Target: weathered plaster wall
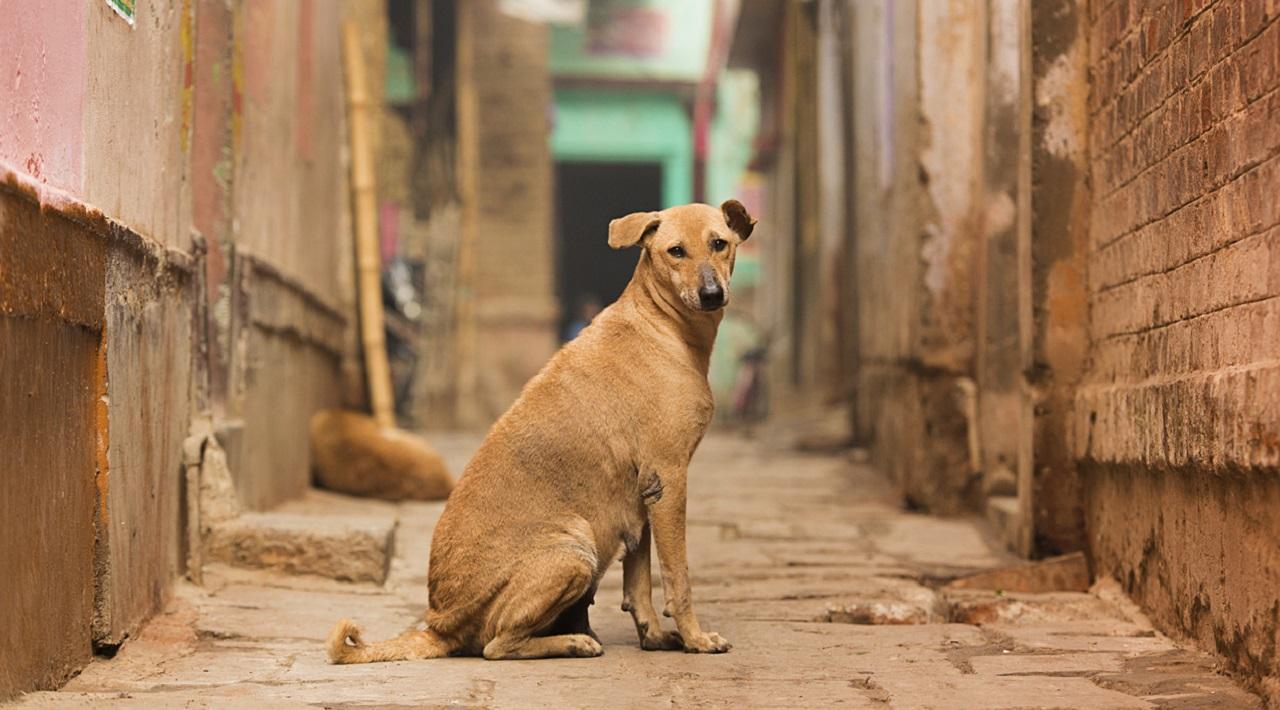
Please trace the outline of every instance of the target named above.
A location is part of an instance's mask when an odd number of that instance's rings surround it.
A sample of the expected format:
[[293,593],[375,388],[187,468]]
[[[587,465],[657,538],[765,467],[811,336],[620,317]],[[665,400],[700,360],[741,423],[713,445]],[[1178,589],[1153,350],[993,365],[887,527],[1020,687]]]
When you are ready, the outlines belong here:
[[870,440],[873,457],[897,482],[907,500],[938,512],[958,512],[978,505],[980,486],[969,443],[974,423],[975,273],[981,236],[980,204],[981,193],[986,16],[980,4],[958,3],[856,4],[855,62],[857,167],[860,363],[857,411],[859,432]]
[[239,321],[243,324],[237,331],[238,346],[244,354],[234,373],[235,409],[242,423],[227,447],[240,500],[251,509],[266,509],[298,495],[310,486],[309,417],[319,408],[339,405],[342,389],[337,385],[343,334],[347,321],[342,314],[295,285],[282,273],[261,263],[242,260],[238,262]]
[[104,417],[99,405],[103,379],[101,341],[106,260],[105,245],[68,220],[44,216],[35,201],[0,186],[0,374],[0,541],[0,673],[0,700],[28,689],[58,687],[90,657],[93,604],[94,522],[98,508],[95,481],[103,450]]
[[119,644],[166,601],[170,579],[182,571],[182,486],[181,445],[190,422],[193,361],[191,267],[188,261],[174,262],[131,250],[112,249],[107,259],[105,319],[106,390],[109,440],[105,486],[106,514],[99,519],[94,633],[95,643],[108,646]]
[[922,421],[915,361],[919,328],[920,238],[918,147],[919,133],[916,14],[916,3],[852,3],[854,94],[854,173],[850,188],[855,204],[859,340],[859,373],[855,424],[859,435],[867,440],[878,463],[905,489],[922,463]]
[[234,124],[236,92],[232,69],[233,63],[231,35],[234,30],[232,8],[222,0],[199,0],[196,5],[193,77],[193,107],[190,167],[192,198],[192,228],[204,249],[204,262],[197,281],[203,285],[207,331],[202,339],[205,361],[204,373],[206,404],[215,418],[226,417],[229,370],[233,355],[229,328],[232,312],[228,280],[233,256],[231,251],[233,219],[231,195],[232,161],[232,128]]
[[1280,24],[1274,3],[1220,2],[1138,4],[1120,2],[1091,4],[1089,54],[1094,81],[1089,99],[1092,187],[1088,266],[1091,358],[1075,401],[1076,450],[1084,475],[1089,544],[1098,572],[1118,578],[1166,631],[1188,637],[1221,655],[1276,704],[1280,702],[1280,507],[1280,200]]
[[[104,2],[86,2],[87,71],[83,115],[84,182],[77,196],[148,238],[166,246],[187,250],[190,246],[189,220],[190,204],[186,157],[189,141],[192,93],[187,89],[187,72],[191,64],[193,24],[192,0],[138,0],[135,25],[131,27]],[[74,28],[60,25],[53,34],[73,34]]]
[[[1030,413],[1024,375],[1027,369],[1024,326],[1030,315],[1024,312],[1028,286],[1024,265],[1028,241],[1023,216],[1029,196],[1023,193],[1024,162],[1029,119],[1024,110],[1023,70],[1023,3],[1016,0],[996,0],[987,4],[986,63],[983,89],[981,195],[976,218],[980,232],[975,269],[975,365],[978,459],[989,508],[1024,496],[1020,482],[1030,474]],[[1024,553],[1030,553],[1030,533],[1025,514],[994,516],[1008,545]]]
[[848,170],[850,149],[846,144],[849,81],[845,71],[845,54],[849,51],[847,9],[834,1],[818,5],[815,18],[817,29],[814,72],[816,95],[813,135],[818,147],[812,167],[817,183],[815,191],[818,200],[816,253],[817,265],[813,278],[819,295],[814,310],[820,314],[813,338],[813,348],[817,354],[816,375],[829,403],[842,402],[853,388],[852,329],[841,320],[852,295],[852,260],[848,252],[852,244],[848,237],[853,225],[846,225],[850,213],[847,202]]
[[[185,431],[190,382],[190,304],[182,290],[185,274],[156,279],[154,273],[131,275],[131,263],[149,259],[152,271],[172,269],[165,253],[143,245],[167,244],[181,248],[187,245],[184,143],[187,117],[183,101],[184,42],[189,42],[191,14],[185,4],[139,3],[139,25],[132,28],[101,2],[76,6],[22,5],[13,46],[18,58],[4,104],[13,107],[4,158],[39,182],[68,191],[26,196],[56,206],[46,221],[61,222],[60,212],[80,216],[81,238],[105,243],[103,273],[70,286],[95,294],[102,306],[94,318],[103,325],[101,362],[95,354],[106,410],[89,442],[103,455],[96,463],[96,512],[74,523],[95,527],[94,579],[80,581],[93,597],[92,639],[98,644],[116,644],[161,604],[178,557],[178,442]],[[28,362],[58,373],[77,364],[35,357]],[[29,437],[41,437],[41,428],[35,421],[23,431]],[[114,219],[110,224],[84,202],[100,206]],[[41,230],[20,234],[23,241],[37,239]],[[70,615],[61,624],[89,624]],[[122,242],[110,235],[130,233]],[[28,347],[17,338],[10,347]]]
[[345,3],[224,3],[219,0],[140,0],[132,28],[104,3],[12,3],[0,28],[0,329],[0,449],[0,538],[9,541],[0,552],[0,696],[61,683],[98,647],[106,650],[122,642],[165,602],[173,577],[184,570],[181,446],[192,417],[212,405],[219,430],[239,442],[241,494],[252,507],[266,507],[303,492],[309,482],[305,426],[312,410],[335,402],[350,283],[339,276],[347,205],[341,147],[343,117],[337,25]]
[[4,6],[5,20],[0,25],[0,83],[5,101],[0,112],[0,160],[17,167],[39,180],[76,193],[81,189],[83,176],[83,113],[87,71],[87,37],[83,31],[90,3],[44,3],[10,2]]
[[492,0],[459,5],[459,173],[462,202],[462,252],[459,256],[462,300],[460,311],[458,417],[461,424],[486,426],[510,406],[527,380],[543,366],[557,348],[554,258],[555,246],[552,233],[553,179],[548,116],[542,108],[551,105],[551,80],[547,65],[548,39],[545,26],[502,14]]
[[[21,390],[20,382],[66,381],[89,399],[92,427],[75,429],[12,409],[5,446],[19,450],[45,444],[50,461],[41,465],[38,453],[22,457],[10,478],[19,486],[31,475],[62,483],[61,499],[26,501],[35,509],[49,504],[59,511],[56,516],[13,515],[0,534],[17,541],[32,535],[45,547],[65,553],[85,526],[91,531],[82,551],[91,559],[87,576],[63,565],[76,565],[77,554],[49,563],[61,587],[83,590],[91,603],[88,616],[61,607],[59,617],[45,618],[43,609],[14,609],[44,623],[35,647],[72,633],[99,647],[116,646],[164,603],[173,574],[181,571],[179,454],[190,416],[192,355],[190,277],[193,261],[185,254],[165,249],[62,192],[14,172],[6,172],[0,230],[8,234],[0,297],[27,326],[8,330],[0,349],[23,357],[11,365],[14,378],[3,381],[4,397],[38,413],[46,405],[35,388]],[[89,650],[61,647],[36,658],[55,675],[80,664]],[[24,560],[9,560],[3,574],[20,581],[15,594],[39,596],[39,580],[23,579]],[[93,454],[87,468],[67,470],[67,458],[85,449]],[[51,674],[17,676],[13,688],[50,683]],[[74,492],[84,485],[89,492],[89,506],[78,510]],[[66,351],[65,340],[73,333],[80,350]],[[74,411],[67,414],[69,423],[83,422]],[[57,406],[70,406],[53,392]]]
[[819,279],[820,263],[820,201],[818,125],[818,58],[820,31],[817,3],[801,4],[788,4],[786,11],[786,29],[791,65],[789,96],[785,110],[785,137],[798,168],[791,177],[791,213],[786,215],[785,229],[792,234],[792,251],[789,255],[790,289],[792,298],[787,315],[785,335],[791,369],[789,380],[791,398],[786,407],[801,410],[811,408],[820,395],[816,392],[821,383],[822,355],[819,351],[820,335],[825,323]]
[[974,352],[974,273],[981,232],[980,201],[983,170],[983,130],[987,35],[986,14],[982,4],[959,1],[921,3],[919,11],[919,55],[921,141],[920,162],[925,190],[924,236],[920,254],[924,263],[921,344],[922,363],[952,376],[970,374]]
[[1075,438],[1074,395],[1086,362],[1088,343],[1088,304],[1085,282],[1091,192],[1088,171],[1088,56],[1088,4],[1082,0],[1056,0],[1031,4],[1031,52],[1033,81],[1032,192],[1032,254],[1033,364],[1029,378],[1035,405],[1032,527],[1037,551],[1045,555],[1084,548],[1083,509],[1073,445]]
[[190,194],[187,178],[192,96],[186,74],[191,65],[194,18],[191,2],[139,2],[135,25],[129,26],[104,3],[88,3],[86,26],[88,65],[84,95],[84,176],[82,189],[73,195],[111,218],[113,224],[95,223],[99,239],[114,230],[133,232],[129,247],[113,242],[106,261],[104,329],[108,442],[106,468],[99,477],[100,514],[96,522],[94,643],[104,646],[119,644],[164,603],[171,577],[180,570],[180,445],[189,420],[192,364],[190,256],[165,252],[164,247],[184,252],[190,251]]
[[[236,5],[232,14],[212,21],[210,42],[228,41],[232,89],[229,158],[203,169],[228,172],[228,196],[235,218],[214,250],[228,266],[210,276],[213,315],[212,332],[223,354],[220,369],[210,376],[226,380],[221,402],[228,419],[226,447],[242,503],[253,509],[265,509],[300,494],[309,485],[310,473],[306,452],[309,415],[318,407],[338,404],[342,389],[337,387],[351,283],[338,269],[349,264],[340,252],[350,248],[347,193],[341,152],[343,104],[338,36],[343,4],[310,1],[297,3],[251,3]],[[212,140],[225,140],[214,120],[210,130]],[[231,22],[231,31],[217,23]]]
[[247,3],[237,7],[235,50],[244,81],[235,119],[236,137],[232,199],[237,211],[236,244],[243,251],[279,267],[316,293],[327,294],[336,276],[336,253],[339,246],[338,219],[344,200],[315,200],[317,195],[335,196],[341,173],[339,119],[345,110],[342,99],[339,45],[334,39],[342,9],[338,3],[309,1],[292,3]]

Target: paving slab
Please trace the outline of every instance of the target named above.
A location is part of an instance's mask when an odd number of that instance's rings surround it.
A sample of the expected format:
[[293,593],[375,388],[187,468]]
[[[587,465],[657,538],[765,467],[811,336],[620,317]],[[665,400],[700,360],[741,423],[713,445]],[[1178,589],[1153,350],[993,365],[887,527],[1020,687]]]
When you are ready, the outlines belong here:
[[[639,650],[629,615],[621,611],[621,571],[616,564],[602,581],[590,617],[606,649],[602,658],[499,662],[470,658],[344,666],[327,664],[321,642],[337,618],[349,616],[362,622],[370,639],[391,636],[418,623],[425,606],[429,540],[443,505],[425,502],[354,510],[349,501],[313,497],[288,513],[301,516],[388,514],[399,520],[385,582],[357,582],[211,564],[204,567],[203,586],[179,584],[170,607],[110,659],[97,659],[61,691],[24,695],[18,707],[222,708],[386,707],[561,708],[641,707],[884,708],[1200,708],[1261,707],[1204,657],[1157,633],[1114,587],[1100,586],[1087,593],[1007,594],[1000,590],[947,590],[945,583],[958,576],[1013,563],[980,519],[941,519],[903,511],[880,474],[846,456],[795,454],[727,435],[709,436],[690,471],[689,544],[695,604],[704,627],[721,633],[735,645],[731,653],[709,656]],[[429,439],[458,471],[478,441],[475,436],[434,435]]]

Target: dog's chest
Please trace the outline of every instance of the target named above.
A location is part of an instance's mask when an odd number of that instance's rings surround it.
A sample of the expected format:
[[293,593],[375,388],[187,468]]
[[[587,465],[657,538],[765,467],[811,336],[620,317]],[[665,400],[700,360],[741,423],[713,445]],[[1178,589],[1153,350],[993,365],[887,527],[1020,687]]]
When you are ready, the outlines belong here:
[[705,378],[687,377],[659,383],[647,390],[639,407],[643,412],[635,423],[648,432],[656,445],[661,445],[687,441],[698,442],[713,419],[714,411],[714,400]]

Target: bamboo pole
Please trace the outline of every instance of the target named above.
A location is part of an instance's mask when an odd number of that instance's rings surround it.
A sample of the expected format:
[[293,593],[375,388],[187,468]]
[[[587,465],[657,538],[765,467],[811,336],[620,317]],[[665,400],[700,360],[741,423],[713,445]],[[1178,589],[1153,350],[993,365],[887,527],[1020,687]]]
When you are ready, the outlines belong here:
[[475,249],[478,218],[478,187],[479,153],[478,98],[475,84],[474,41],[476,3],[458,3],[456,20],[456,39],[457,135],[458,151],[457,168],[461,215],[457,260],[455,352],[457,383],[455,390],[455,420],[466,426],[474,426],[480,419],[478,403],[477,334],[475,307],[476,296],[475,289],[476,274]]
[[361,339],[372,415],[381,427],[391,427],[395,425],[392,389],[385,340],[384,315],[380,280],[381,270],[378,228],[377,194],[369,132],[371,102],[359,33],[355,23],[346,20],[342,27],[351,150],[351,181],[355,228],[358,302],[360,317]]

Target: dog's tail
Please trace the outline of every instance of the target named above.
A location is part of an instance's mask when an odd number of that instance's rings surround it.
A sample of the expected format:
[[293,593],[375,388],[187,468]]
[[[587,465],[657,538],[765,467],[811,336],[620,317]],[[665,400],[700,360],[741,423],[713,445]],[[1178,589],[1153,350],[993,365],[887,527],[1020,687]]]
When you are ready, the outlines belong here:
[[436,658],[446,656],[450,650],[450,645],[431,631],[409,630],[395,638],[379,642],[367,643],[363,640],[360,627],[350,619],[344,619],[338,622],[330,634],[326,646],[329,659],[333,664],[349,664],[401,660],[410,660]]

